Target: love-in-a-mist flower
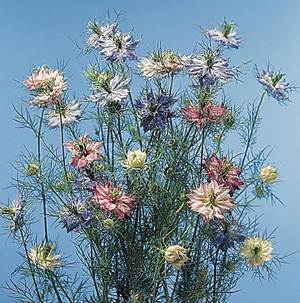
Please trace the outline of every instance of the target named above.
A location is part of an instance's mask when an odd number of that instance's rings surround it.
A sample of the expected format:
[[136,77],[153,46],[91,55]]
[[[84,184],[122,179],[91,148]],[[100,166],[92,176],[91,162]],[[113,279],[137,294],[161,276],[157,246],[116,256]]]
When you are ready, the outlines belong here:
[[81,191],[85,190],[93,192],[96,186],[96,182],[101,184],[102,185],[106,185],[108,181],[109,181],[107,176],[98,173],[91,176],[84,175],[75,179],[74,182],[76,186],[75,189],[76,190],[81,192]]
[[188,250],[184,248],[179,245],[173,245],[169,247],[168,247],[166,251],[165,252],[165,257],[166,261],[176,268],[181,271],[183,266],[190,260],[186,255],[186,253]]
[[67,104],[61,103],[55,104],[54,103],[52,107],[48,109],[47,113],[46,113],[48,121],[49,121],[47,125],[49,129],[53,129],[62,126],[68,127],[72,124],[77,122],[81,117],[83,112],[84,111],[80,109],[81,104],[77,101],[71,101],[73,102]]
[[59,267],[62,263],[63,262],[57,261],[62,255],[62,254],[55,255],[53,254],[56,249],[56,245],[49,243],[44,244],[46,245],[42,244],[36,247],[33,243],[33,246],[28,254],[29,257],[32,264],[43,270],[47,270],[54,271],[54,267]]
[[184,114],[184,118],[185,116],[187,122],[191,123],[196,125],[199,130],[201,130],[208,124],[221,124],[223,118],[229,116],[230,116],[230,112],[228,111],[226,107],[223,106],[223,103],[221,106],[213,104],[212,102],[209,102],[202,106],[197,106],[190,102],[190,107],[184,107],[183,109],[185,113]]
[[136,46],[138,45],[140,41],[133,38],[133,36],[127,33],[122,34],[121,32],[116,32],[111,35],[107,36],[103,36],[101,39],[101,45],[102,49],[99,52],[99,54],[104,56],[105,59],[112,62],[119,61],[123,62],[129,60],[136,60],[137,58],[135,51]]
[[186,194],[189,199],[187,202],[192,210],[200,214],[202,214],[202,218],[204,223],[208,222],[214,217],[225,220],[223,213],[230,213],[231,209],[237,206],[231,203],[234,199],[227,195],[229,193],[229,189],[225,188],[224,186],[220,185],[214,180],[207,185],[200,180],[200,188],[191,189],[191,194]]
[[242,248],[240,250],[240,255],[245,258],[246,258],[247,263],[253,268],[257,267],[258,266],[263,266],[265,261],[268,261],[272,259],[272,258],[271,254],[274,249],[272,248],[272,244],[269,240],[265,240],[259,236],[255,238],[254,237],[248,238],[246,240],[243,244]]
[[256,68],[256,72],[257,78],[259,83],[262,84],[267,91],[268,95],[275,98],[280,103],[284,104],[289,101],[289,94],[294,88],[289,85],[289,83],[286,83],[284,77],[285,76],[283,73],[279,72],[270,71],[270,70],[259,72],[258,68]]
[[122,188],[113,186],[111,181],[109,181],[105,187],[96,182],[96,187],[94,190],[94,194],[92,198],[95,207],[100,206],[107,211],[111,211],[122,220],[128,219],[132,217],[131,211],[133,208],[137,198],[131,198],[129,194],[124,194]]
[[239,189],[239,186],[241,186],[245,183],[239,178],[239,174],[241,174],[242,170],[235,167],[233,162],[229,162],[224,156],[220,161],[214,154],[211,159],[207,158],[205,159],[205,163],[202,165],[207,172],[207,176],[209,181],[215,180],[219,184],[224,186],[230,189],[229,194],[232,196],[235,190]]
[[278,174],[277,170],[271,165],[268,165],[264,167],[260,170],[260,178],[263,183],[273,184],[273,183],[277,182]]
[[96,160],[103,158],[101,155],[102,152],[99,148],[105,143],[103,142],[91,142],[87,133],[82,137],[81,135],[79,139],[74,142],[68,142],[64,143],[64,146],[74,155],[70,158],[69,162],[69,166],[73,167],[77,166],[78,170],[82,172],[90,163]]
[[228,23],[224,20],[223,24],[222,25],[221,31],[216,28],[209,30],[205,31],[205,34],[212,39],[224,46],[226,46],[237,49],[239,48],[239,44],[242,43],[242,40],[239,36],[238,38],[236,30],[234,27],[234,23]]
[[136,100],[136,104],[134,105],[137,109],[138,112],[141,116],[141,124],[145,132],[152,130],[156,127],[160,128],[161,130],[165,130],[167,119],[167,115],[169,112],[169,108],[174,100],[171,96],[161,95],[157,95],[152,92],[147,93],[147,100],[140,99]]
[[90,96],[91,101],[95,101],[99,107],[105,105],[109,102],[115,101],[120,102],[126,100],[129,91],[126,87],[130,80],[124,80],[120,73],[114,76],[105,70],[104,72],[100,73],[94,86],[95,94]]
[[91,199],[90,197],[85,199],[81,197],[76,197],[78,198],[73,198],[71,199],[71,203],[69,207],[64,207],[61,211],[61,221],[59,222],[63,223],[63,228],[66,227],[67,231],[67,233],[73,230],[77,232],[82,228],[86,228],[92,225],[93,221],[92,223],[93,214],[92,210],[88,208],[88,203]]
[[43,66],[42,68],[38,68],[33,70],[32,74],[29,79],[24,81],[27,86],[35,97],[34,99],[29,102],[29,105],[35,107],[43,107],[47,106],[52,103],[57,103],[61,101],[62,94],[66,87],[66,83],[62,74],[59,70],[54,71],[50,69]]
[[226,250],[230,248],[234,248],[234,243],[237,242],[243,242],[246,238],[244,234],[243,236],[244,226],[237,224],[237,222],[233,221],[227,221],[229,220],[224,221],[214,218],[209,222],[213,229],[213,239],[222,250]]
[[212,49],[208,48],[204,50],[203,55],[196,55],[190,59],[188,64],[185,66],[188,73],[191,75],[196,77],[196,81],[193,86],[207,87],[215,84],[216,80],[221,80],[225,82],[229,81],[233,76],[232,68],[229,67],[229,59],[224,59],[220,57],[220,49]]
[[134,147],[132,151],[129,150],[127,154],[127,159],[125,160],[121,160],[120,163],[126,168],[128,168],[134,170],[144,170],[147,168],[146,161],[146,153],[141,151],[140,149],[136,150],[135,151]]

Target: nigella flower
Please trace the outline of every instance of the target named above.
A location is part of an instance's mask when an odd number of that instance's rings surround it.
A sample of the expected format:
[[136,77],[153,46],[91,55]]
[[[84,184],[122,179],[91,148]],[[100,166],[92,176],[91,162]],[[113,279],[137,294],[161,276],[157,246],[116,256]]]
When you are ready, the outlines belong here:
[[214,85],[217,80],[227,81],[231,79],[233,76],[232,68],[229,68],[229,59],[224,59],[220,57],[220,49],[211,49],[209,48],[205,50],[203,55],[196,55],[190,59],[189,64],[186,65],[186,69],[189,74],[197,77],[196,80],[197,80],[196,85],[199,85],[201,87],[207,87],[211,85]]
[[191,101],[190,103],[190,107],[184,107],[183,109],[185,112],[184,116],[188,119],[185,121],[195,124],[199,130],[201,130],[208,124],[219,124],[221,123],[223,118],[229,116],[230,116],[230,114],[226,107],[223,106],[223,104],[220,106],[212,104],[214,103],[209,102],[207,103],[203,106],[195,106]]
[[107,184],[108,180],[109,179],[105,176],[101,174],[95,174],[93,177],[93,179],[91,179],[91,176],[87,176],[85,175],[81,177],[75,179],[74,182],[76,186],[75,190],[81,191],[86,189],[87,190],[93,192],[96,186],[96,182],[102,184],[100,185],[104,185]]
[[136,100],[136,104],[134,105],[137,109],[142,118],[141,123],[145,132],[152,130],[156,127],[161,128],[159,129],[164,130],[166,126],[167,115],[169,112],[169,108],[174,100],[172,97],[163,95],[154,95],[152,91],[147,94],[147,100],[139,100],[141,99]]
[[90,142],[88,134],[87,133],[82,137],[81,135],[78,141],[72,142],[68,142],[64,143],[64,145],[67,149],[73,153],[73,155],[70,159],[69,161],[69,165],[74,167],[77,166],[78,170],[82,172],[90,163],[94,161],[102,158],[101,153],[104,152],[98,149],[105,143],[103,142]]
[[122,34],[121,32],[117,32],[110,36],[103,36],[101,40],[101,45],[102,49],[99,52],[99,54],[104,56],[106,60],[108,60],[112,62],[119,61],[123,62],[127,60],[136,60],[137,58],[135,51],[136,46],[138,45],[139,41],[134,39],[131,35],[126,33]]
[[77,101],[72,101],[71,103],[67,104],[59,103],[55,104],[50,108],[49,108],[47,112],[47,116],[49,121],[47,126],[51,129],[59,127],[62,125],[66,127],[68,127],[72,124],[76,122],[80,119],[83,112],[83,110],[80,110],[80,103]]
[[272,244],[269,240],[265,240],[259,236],[255,238],[254,237],[248,238],[247,239],[243,244],[242,248],[240,250],[240,255],[245,258],[246,258],[247,263],[253,268],[264,265],[264,262],[272,259],[271,253],[274,249],[272,248]]
[[129,83],[130,79],[124,80],[123,79],[120,73],[113,76],[107,72],[103,72],[99,75],[96,85],[95,83],[95,88],[96,94],[90,97],[91,100],[96,102],[99,107],[107,104],[107,103],[115,101],[120,102],[126,100],[129,90],[125,86]]
[[231,209],[237,206],[231,203],[234,199],[228,196],[229,190],[222,186],[217,184],[217,182],[213,180],[207,185],[200,180],[200,188],[196,188],[193,190],[191,190],[191,194],[187,194],[187,196],[190,200],[187,202],[192,210],[202,215],[203,221],[205,223],[210,221],[214,216],[224,221],[225,219],[223,215],[225,213],[230,213]]
[[186,254],[188,250],[183,247],[182,247],[179,245],[173,245],[169,247],[168,247],[166,251],[165,252],[165,257],[166,261],[176,268],[181,271],[183,266],[190,260],[186,255]]
[[58,261],[57,261],[62,255],[63,254],[53,255],[53,253],[56,248],[56,244],[47,243],[46,245],[42,244],[38,246],[33,245],[30,252],[28,254],[30,261],[36,266],[42,269],[43,270],[47,270],[54,271],[54,267],[58,267],[63,263]]
[[229,162],[224,156],[220,161],[214,154],[211,159],[207,158],[205,159],[205,163],[202,165],[207,172],[207,176],[209,181],[215,180],[219,184],[224,186],[230,189],[229,193],[232,197],[234,190],[239,189],[239,186],[241,186],[245,183],[237,176],[243,171],[235,167],[233,162]]
[[96,187],[94,190],[94,195],[92,198],[93,204],[94,202],[95,207],[99,206],[103,207],[107,211],[112,211],[116,215],[122,220],[128,219],[132,217],[131,211],[134,206],[135,201],[136,203],[136,198],[131,198],[129,194],[124,194],[122,189],[119,187],[114,187],[111,181],[109,181],[105,187],[96,182]]
[[71,204],[69,208],[64,207],[61,212],[61,221],[59,221],[63,223],[63,228],[66,227],[67,231],[67,233],[73,230],[77,232],[82,228],[86,228],[92,225],[92,219],[93,215],[92,211],[88,208],[87,204],[91,199],[90,197],[85,199],[81,197],[77,197],[76,199],[72,198],[72,200]]
[[243,42],[241,38],[237,36],[237,32],[234,28],[234,23],[228,23],[225,21],[223,22],[221,31],[215,28],[210,30],[205,31],[206,35],[210,37],[212,39],[224,46],[226,46],[237,49],[239,48],[239,44]]
[[233,222],[226,221],[222,222],[222,221],[215,218],[214,218],[209,222],[213,229],[213,236],[214,240],[219,247],[223,250],[227,250],[229,248],[234,248],[234,243],[237,242],[244,242],[246,238],[242,233],[244,229],[244,226],[237,224],[237,222],[231,221]]
[[283,80],[284,74],[280,72],[276,73],[272,71],[265,71],[263,70],[260,74],[259,72],[257,68],[256,67],[256,72],[258,81],[263,85],[267,92],[269,96],[273,97],[278,101],[284,104],[285,103],[289,101],[289,94],[294,88],[289,85],[289,83],[286,83],[284,79]]

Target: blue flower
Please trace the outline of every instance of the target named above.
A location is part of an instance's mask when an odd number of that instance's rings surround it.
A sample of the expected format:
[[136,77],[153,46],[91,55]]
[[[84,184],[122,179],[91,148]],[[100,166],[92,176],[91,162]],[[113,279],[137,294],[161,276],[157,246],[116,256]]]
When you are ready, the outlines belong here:
[[201,87],[207,87],[211,85],[214,85],[217,80],[221,80],[226,81],[230,80],[233,76],[232,68],[228,67],[229,63],[229,59],[220,58],[220,49],[211,49],[209,48],[205,50],[203,55],[195,55],[185,67],[187,71],[190,75],[196,76],[197,84]]
[[69,232],[73,230],[77,232],[82,228],[86,228],[92,225],[92,219],[93,215],[92,210],[88,209],[87,204],[87,202],[91,199],[90,197],[85,199],[81,198],[83,197],[79,197],[75,199],[73,197],[72,200],[71,205],[67,208],[63,208],[61,212],[61,216],[62,218],[60,222],[63,223],[63,228],[66,227],[68,233]]
[[79,191],[86,190],[93,192],[96,186],[95,184],[96,182],[102,185],[106,185],[108,181],[108,177],[105,176],[101,174],[95,174],[92,180],[89,176],[83,176],[75,179],[74,182],[76,186],[75,190]]
[[213,238],[217,245],[223,250],[234,247],[234,242],[241,242],[245,241],[246,237],[242,234],[244,227],[243,226],[238,224],[234,221],[230,222],[226,221],[224,222],[215,218],[210,221],[210,225],[212,226],[213,230]]
[[147,94],[147,100],[136,100],[135,106],[141,116],[141,124],[145,132],[152,130],[156,127],[161,128],[159,129],[164,130],[166,126],[166,122],[169,112],[169,108],[174,100],[172,97],[163,95],[154,95],[152,91]]

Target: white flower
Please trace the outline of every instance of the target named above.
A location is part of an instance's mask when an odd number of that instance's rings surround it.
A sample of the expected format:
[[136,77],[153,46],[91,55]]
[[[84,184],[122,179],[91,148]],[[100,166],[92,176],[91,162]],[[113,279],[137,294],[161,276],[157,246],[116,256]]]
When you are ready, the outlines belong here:
[[277,182],[278,173],[276,169],[271,165],[269,165],[264,167],[263,167],[260,172],[260,178],[263,183],[273,184],[273,183]]
[[120,161],[120,162],[125,168],[129,168],[135,170],[145,170],[147,167],[146,162],[145,164],[146,158],[146,153],[141,151],[140,149],[138,150],[133,149],[133,151],[128,151],[127,158],[126,160]]

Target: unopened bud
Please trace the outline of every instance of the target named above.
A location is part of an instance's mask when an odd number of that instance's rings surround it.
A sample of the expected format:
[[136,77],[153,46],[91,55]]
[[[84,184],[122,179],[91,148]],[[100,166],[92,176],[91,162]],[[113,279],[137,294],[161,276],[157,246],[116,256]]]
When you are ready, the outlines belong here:
[[276,182],[277,182],[278,173],[276,169],[271,165],[270,165],[263,167],[260,172],[260,177],[261,181],[265,183],[272,184]]
[[165,252],[165,259],[173,266],[181,271],[182,270],[181,267],[185,265],[186,261],[187,263],[189,259],[185,254],[187,251],[188,250],[178,245],[171,245]]
[[29,176],[31,176],[36,175],[39,171],[39,169],[37,165],[33,163],[29,163],[31,164],[28,164],[27,172]]

